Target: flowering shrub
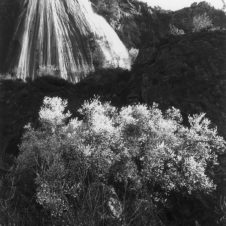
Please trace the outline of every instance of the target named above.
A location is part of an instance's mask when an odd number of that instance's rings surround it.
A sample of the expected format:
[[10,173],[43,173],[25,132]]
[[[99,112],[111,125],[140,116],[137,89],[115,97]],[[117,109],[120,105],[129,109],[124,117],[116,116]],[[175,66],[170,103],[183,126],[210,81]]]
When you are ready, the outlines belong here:
[[168,109],[164,115],[155,103],[152,107],[140,104],[124,107],[120,110],[107,103],[101,103],[98,98],[85,102],[79,110],[83,120],[71,117],[70,111],[66,113],[67,101],[57,98],[50,98],[46,97],[39,114],[40,118],[40,125],[37,129],[28,124],[24,135],[14,172],[16,176],[15,180],[20,180],[18,176],[23,174],[23,178],[29,178],[30,174],[35,181],[36,191],[36,201],[51,213],[53,218],[62,224],[71,225],[100,225],[100,223],[107,225],[158,225],[161,221],[158,214],[158,204],[164,204],[167,200],[168,195],[172,192],[185,192],[189,194],[193,192],[203,192],[207,193],[216,188],[213,182],[206,174],[206,169],[217,163],[217,154],[225,150],[225,142],[222,137],[217,135],[217,130],[210,127],[210,121],[206,119],[204,114],[189,116],[189,127],[183,126],[180,111],[174,108]]
[[204,14],[195,16],[193,19],[193,32],[198,32],[203,30],[207,30],[213,27],[213,25],[212,21],[209,16],[205,13]]
[[183,29],[180,29],[175,26],[176,25],[170,24],[169,26],[170,30],[170,34],[172,35],[176,35],[174,36],[179,35],[184,35],[185,33]]

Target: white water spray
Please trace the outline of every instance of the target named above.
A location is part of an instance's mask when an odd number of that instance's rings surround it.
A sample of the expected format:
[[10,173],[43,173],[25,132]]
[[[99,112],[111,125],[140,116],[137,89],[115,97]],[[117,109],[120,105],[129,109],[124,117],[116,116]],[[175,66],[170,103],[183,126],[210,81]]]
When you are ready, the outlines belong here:
[[41,68],[46,67],[52,67],[57,68],[60,77],[73,82],[77,82],[84,76],[95,69],[94,63],[98,61],[100,67],[106,68],[111,67],[118,67],[130,69],[130,59],[128,51],[113,29],[104,18],[93,12],[91,4],[88,0],[24,0],[23,5],[23,11],[21,14],[17,30],[15,35],[15,39],[19,40],[21,46],[16,65],[16,76],[24,80],[28,77],[34,78],[38,75],[37,71]]

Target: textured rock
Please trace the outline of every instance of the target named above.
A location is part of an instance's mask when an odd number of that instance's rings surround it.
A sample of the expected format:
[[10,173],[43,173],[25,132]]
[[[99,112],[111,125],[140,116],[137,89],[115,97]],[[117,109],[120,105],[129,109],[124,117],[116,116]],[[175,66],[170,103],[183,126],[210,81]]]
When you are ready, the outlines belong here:
[[[180,34],[191,33],[195,31],[194,19],[201,17],[200,22],[204,29],[221,30],[226,28],[226,16],[224,12],[216,9],[205,2],[191,4],[191,6],[177,11],[162,10],[161,8],[152,8],[147,6],[147,4],[134,0],[118,0],[114,1],[102,0],[92,0],[98,13],[104,16],[107,20],[117,32],[128,48],[134,47],[135,48],[141,48],[146,45],[155,45],[163,38],[172,34],[176,35]],[[205,27],[206,17],[211,24],[211,27]]]
[[141,92],[142,100],[147,103],[157,102],[165,108],[172,105],[187,113],[206,112],[208,117],[219,126],[220,133],[226,136],[226,109],[225,105],[226,97],[226,63],[225,59],[226,51],[226,32],[203,32],[185,35],[180,37],[173,37],[163,40],[159,46],[154,49],[153,48],[141,50],[135,71],[140,80]]
[[2,72],[6,72],[7,68],[7,57],[9,50],[10,43],[14,33],[17,19],[18,19],[19,5],[18,0],[0,0],[0,73]]

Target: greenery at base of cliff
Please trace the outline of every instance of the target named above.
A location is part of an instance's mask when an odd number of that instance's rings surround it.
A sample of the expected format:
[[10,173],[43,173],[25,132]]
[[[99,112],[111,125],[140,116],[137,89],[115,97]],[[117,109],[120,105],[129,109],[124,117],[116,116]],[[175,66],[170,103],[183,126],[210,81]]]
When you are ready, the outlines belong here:
[[[0,141],[5,143],[7,155],[5,159],[11,164],[15,161],[12,155],[18,155],[18,150],[17,145],[20,143],[21,137],[24,132],[24,127],[29,121],[34,125],[39,125],[38,118],[38,113],[43,101],[44,96],[59,96],[64,99],[68,99],[68,107],[74,116],[81,118],[81,115],[75,112],[85,100],[90,98],[95,94],[100,95],[102,100],[111,100],[113,104],[120,107],[130,103],[135,103],[142,100],[140,94],[140,74],[132,73],[127,71],[117,70],[104,70],[97,72],[90,76],[82,82],[76,85],[71,84],[66,81],[52,77],[45,77],[39,78],[34,81],[25,82],[17,80],[5,80],[1,82],[1,90],[0,107],[1,119],[5,119],[0,121],[2,135]],[[179,193],[177,193],[169,199],[170,205],[165,209],[168,221],[174,225],[183,221],[192,222],[196,219],[200,222],[206,222],[200,225],[208,225],[213,226],[222,216],[224,210],[220,204],[220,191],[218,188],[217,193],[210,196],[199,196],[198,194],[189,198]],[[216,183],[220,185],[219,179],[222,177],[221,166],[216,173]],[[168,102],[166,97],[163,103],[160,99],[160,106],[169,107],[172,102]],[[196,108],[190,110],[194,112],[199,112]],[[38,213],[43,216],[45,215],[42,211]],[[171,96],[168,101],[174,101]],[[175,102],[178,107],[181,102]],[[37,214],[35,220],[41,217]],[[198,104],[194,106],[199,106],[199,102],[193,102]],[[173,97],[177,100],[177,94]],[[203,210],[207,213],[203,215]],[[184,111],[183,115],[187,115]],[[37,206],[38,210],[41,207]],[[198,96],[193,98],[198,98]]]
[[[86,101],[78,111],[81,119],[75,118],[67,109],[67,102],[58,97],[51,98],[45,97],[39,113],[38,124],[27,124],[22,140],[19,155],[0,189],[0,209],[10,224],[23,225],[71,225],[94,226],[103,225],[121,226],[128,225],[132,226],[185,225],[194,225],[198,223],[212,225],[217,221],[217,215],[212,213],[210,218],[201,217],[196,213],[189,218],[177,216],[172,210],[182,201],[186,205],[199,204],[198,196],[204,198],[205,194],[211,199],[210,194],[216,189],[213,181],[208,175],[212,174],[217,161],[217,156],[225,151],[226,144],[223,138],[218,136],[216,128],[211,128],[209,120],[202,114],[188,117],[189,126],[185,127],[179,110],[170,107],[164,114],[155,103],[150,107],[140,104],[132,105],[118,109],[107,103],[101,103],[98,98]],[[202,205],[202,211],[209,212],[208,208]],[[170,215],[174,220],[167,219]]]

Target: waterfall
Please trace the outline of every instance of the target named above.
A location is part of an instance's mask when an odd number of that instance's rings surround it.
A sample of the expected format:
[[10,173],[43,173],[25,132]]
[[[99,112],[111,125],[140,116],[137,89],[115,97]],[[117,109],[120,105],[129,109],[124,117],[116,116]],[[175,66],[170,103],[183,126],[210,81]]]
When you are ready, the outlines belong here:
[[87,0],[23,0],[22,5],[22,9],[14,39],[19,43],[19,50],[16,56],[16,61],[14,67],[15,72],[17,77],[24,80],[28,77],[33,79],[39,75],[38,71],[44,68],[53,68],[58,72],[58,76],[72,82],[78,82],[82,77],[95,70],[95,67],[110,68],[122,67],[120,68],[130,69],[130,59],[128,51],[116,33],[103,17],[95,13],[92,8],[91,3]]

